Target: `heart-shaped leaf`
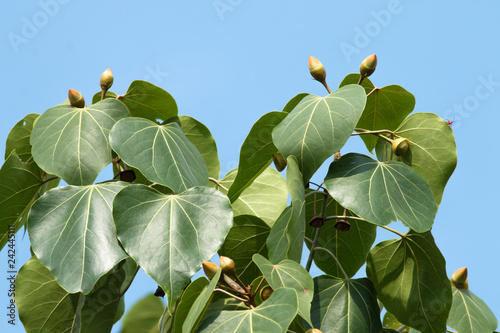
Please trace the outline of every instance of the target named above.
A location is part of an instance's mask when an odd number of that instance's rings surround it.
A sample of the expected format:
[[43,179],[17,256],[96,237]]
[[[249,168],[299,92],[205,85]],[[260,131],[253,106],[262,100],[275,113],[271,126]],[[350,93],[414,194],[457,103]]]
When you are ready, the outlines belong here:
[[266,280],[275,291],[282,287],[294,289],[297,293],[298,297],[298,314],[312,326],[310,314],[311,310],[311,303],[314,293],[314,283],[312,278],[306,270],[299,264],[292,260],[286,260],[274,265],[259,254],[255,254],[252,258],[261,271]]
[[218,282],[221,275],[221,270],[219,269],[212,279],[210,283],[203,289],[194,302],[183,324],[182,329],[183,332],[192,332],[193,329],[197,327],[201,320],[203,315],[207,308],[209,303],[212,298],[214,290],[216,287]]
[[217,152],[216,142],[208,128],[201,122],[189,116],[179,116],[179,125],[186,136],[196,147],[203,157],[208,170],[208,176],[219,180],[220,172],[220,164]]
[[[256,178],[248,188],[246,188],[232,204],[233,210],[235,216],[244,215],[253,215],[259,217],[271,227],[272,227],[282,211],[286,206],[288,194],[286,190],[286,180],[275,169],[268,167]],[[237,169],[234,169],[227,173],[223,179],[219,181],[220,186],[219,189],[222,193],[227,193],[226,189],[230,188],[237,173]]]
[[20,160],[15,151],[12,151],[0,169],[0,210],[2,213],[0,215],[0,250],[6,244],[9,236],[15,234],[24,225],[25,221],[23,217],[29,209],[33,200],[42,186],[43,178],[43,172],[34,162],[30,163],[25,163]]
[[[395,130],[413,110],[415,105],[415,98],[412,94],[402,87],[397,85],[391,85],[376,89],[372,92],[375,87],[370,80],[365,78],[362,84],[367,94],[371,93],[367,98],[366,106],[356,126],[357,128],[361,128],[372,131],[385,129],[390,130]],[[371,152],[380,141],[376,135],[361,135],[362,138],[368,150]],[[357,84],[360,74],[350,74],[344,79],[340,85],[342,87],[351,84]]]
[[365,106],[366,99],[365,90],[358,85],[348,85],[324,97],[312,95],[305,97],[273,131],[273,142],[282,154],[286,157],[293,155],[297,157],[300,169],[303,175],[304,183],[306,183],[326,159],[339,150],[349,138]]
[[120,289],[124,276],[123,272],[119,267],[114,271],[107,274],[100,279],[92,293],[88,295],[80,293],[70,294],[59,285],[50,271],[38,261],[36,257],[32,257],[21,267],[16,278],[16,285],[15,302],[18,309],[20,319],[27,333],[57,332],[104,333],[109,333],[113,325],[121,296]]
[[164,310],[164,306],[161,299],[151,294],[149,294],[139,300],[132,306],[123,319],[121,333],[150,333],[159,332],[158,327],[158,323]]
[[78,108],[66,105],[61,105],[50,108],[39,117],[31,133],[32,154],[35,161],[45,172],[56,175],[71,185],[89,185],[93,183],[100,171],[112,161],[111,150],[108,137],[111,129],[118,120],[129,116],[127,109],[120,101],[108,99],[88,107]]
[[[102,91],[101,91],[94,94],[92,100],[92,104],[95,104],[101,101],[102,95]],[[105,99],[116,99],[117,95],[117,94],[111,91],[107,91],[105,95]]]
[[173,97],[167,92],[161,88],[145,81],[137,80],[132,82],[128,89],[126,94],[118,97],[127,107],[132,117],[142,117],[154,121],[159,120],[164,121],[177,116],[178,112],[177,105]]
[[314,278],[314,288],[315,292],[311,307],[311,316],[314,326],[325,332],[344,332],[348,333],[363,332],[374,332],[378,333],[382,330],[378,305],[375,290],[371,281],[365,278],[345,280],[339,278],[326,275],[322,275]]
[[407,118],[395,131],[396,135],[406,138],[410,141],[410,150],[403,156],[397,156],[393,153],[391,144],[385,140],[379,140],[376,148],[377,158],[382,161],[392,160],[396,161],[400,161],[408,165],[414,169],[426,179],[430,186],[438,206],[441,201],[444,189],[457,164],[457,154],[455,141],[453,132],[447,122],[436,115],[431,113],[416,113]]
[[429,332],[445,332],[446,324],[452,301],[451,286],[446,274],[445,260],[435,243],[430,232],[420,233],[410,231],[403,239],[385,241],[378,244],[371,250],[368,256],[366,271],[368,277],[373,283],[377,292],[377,296],[386,308],[390,312],[403,324],[419,330],[424,333]]
[[237,274],[244,283],[252,281],[260,272],[253,262],[252,257],[255,253],[259,253],[265,257],[267,257],[266,241],[270,231],[270,227],[258,217],[250,215],[241,215],[234,218],[233,226],[230,230],[223,244],[218,252],[220,255],[229,257],[234,260]]
[[192,188],[178,195],[165,195],[144,185],[134,184],[128,186],[118,193],[113,203],[113,214],[119,239],[128,253],[141,267],[148,274],[161,286],[167,295],[171,312],[183,289],[190,279],[201,267],[201,262],[209,260],[216,252],[224,240],[232,224],[233,214],[228,198],[217,190],[204,187],[198,187]]
[[202,322],[199,332],[209,333],[212,332],[231,332],[246,333],[269,332],[285,332],[297,313],[298,306],[297,299],[297,294],[294,289],[286,288],[280,288],[272,293],[269,299],[257,307],[249,310],[231,311],[224,311],[210,316]]
[[269,260],[273,263],[277,263],[283,260],[288,259],[288,255],[291,244],[291,240],[289,237],[288,229],[290,224],[292,220],[293,211],[292,206],[287,206],[282,212],[272,227],[266,243],[268,249],[269,255]]
[[7,159],[11,152],[15,150],[22,162],[32,162],[32,156],[31,151],[32,147],[30,143],[30,138],[33,127],[36,120],[40,115],[32,113],[27,115],[15,125],[9,133],[6,143],[5,155],[5,159]]
[[[367,222],[347,219],[350,224],[350,231],[338,231],[335,226],[337,220],[327,220],[323,226],[317,246],[328,250],[334,254],[341,264],[348,277],[353,277],[366,261],[366,257],[372,246],[376,237],[376,225]],[[314,253],[314,261],[317,267],[327,274],[340,278],[344,277],[337,264],[327,252],[319,250]],[[344,208],[337,203],[334,199],[329,196],[326,211],[326,216],[343,216],[344,212]],[[313,217],[315,195],[311,195],[306,198],[306,221],[310,221]],[[323,205],[323,195],[316,193],[316,213],[320,215]],[[306,234],[309,239],[313,239],[317,229],[311,226],[307,222],[306,229]],[[348,217],[353,215],[349,210],[347,212]],[[307,244],[310,250],[311,244],[307,242]]]
[[272,155],[279,151],[273,143],[272,134],[272,130],[286,117],[286,113],[274,111],[266,114],[259,119],[252,127],[240,150],[239,164],[237,174],[228,192],[228,196],[233,203],[245,189],[252,184],[259,175],[266,170],[272,160]]
[[208,171],[203,158],[200,153],[184,134],[177,123],[170,123],[162,126],[144,118],[127,118],[117,123],[113,128],[110,134],[111,145],[116,152],[127,164],[137,168],[151,181],[170,187],[175,193],[179,193],[189,188],[200,185],[208,185]]
[[34,203],[29,214],[29,226],[28,231],[33,251],[41,262],[51,271],[60,285],[69,292],[81,292],[88,294],[92,289],[99,278],[127,256],[118,243],[111,210],[112,202],[117,192],[128,185],[122,182],[112,182],[95,185],[79,187],[75,186],[60,187],[49,191]]
[[452,284],[453,301],[447,323],[447,325],[461,333],[490,332],[494,331],[498,325],[497,319],[493,313],[485,303],[477,296],[468,289],[458,289]]
[[305,229],[305,190],[301,172],[300,172],[297,160],[295,156],[289,156],[287,159],[286,179],[288,192],[290,192],[292,209],[292,217],[286,231],[290,243],[287,256],[290,259],[300,263],[304,241]]
[[352,211],[362,218],[379,225],[385,225],[393,221],[401,220],[403,224],[419,232],[423,232],[430,229],[437,211],[437,206],[428,183],[420,174],[403,163],[394,161],[384,162],[379,162],[361,154],[351,153],[342,156],[339,160],[332,163],[325,179],[325,186],[333,198],[342,206]]

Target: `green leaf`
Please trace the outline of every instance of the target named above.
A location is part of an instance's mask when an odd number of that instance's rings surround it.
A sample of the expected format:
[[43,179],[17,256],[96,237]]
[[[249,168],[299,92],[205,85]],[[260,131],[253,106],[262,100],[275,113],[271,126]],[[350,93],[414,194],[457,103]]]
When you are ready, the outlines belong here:
[[112,161],[111,150],[108,137],[111,129],[118,120],[129,116],[126,108],[120,101],[108,99],[91,106],[83,108],[77,108],[66,105],[61,105],[50,108],[38,118],[31,134],[32,153],[35,161],[45,172],[56,175],[71,185],[89,185],[93,183],[100,171]]
[[[244,215],[253,215],[259,217],[271,227],[272,227],[282,211],[285,208],[288,195],[286,188],[286,181],[275,169],[268,167],[257,177],[249,187],[244,190],[238,198],[232,203],[233,211],[235,216]],[[219,190],[226,195],[226,189],[230,188],[237,173],[237,169],[233,169],[221,180]]]
[[380,321],[379,309],[375,290],[371,281],[365,278],[345,280],[326,275],[322,275],[314,278],[314,288],[315,292],[311,307],[311,316],[314,326],[324,332],[341,332],[345,333],[364,332],[381,332],[382,329]]
[[146,81],[136,80],[131,83],[126,94],[122,96],[119,96],[119,100],[123,102],[127,107],[132,117],[140,117],[155,121],[160,120],[165,121],[178,115],[177,105],[173,97],[166,91]]
[[233,183],[229,189],[228,196],[233,203],[247,187],[251,185],[258,176],[267,169],[272,160],[272,155],[278,151],[273,142],[272,135],[272,131],[286,116],[284,112],[273,111],[262,116],[253,126],[250,131],[241,148],[240,153],[238,171]]
[[349,138],[361,114],[366,102],[366,97],[364,89],[357,85],[348,85],[324,97],[312,95],[305,97],[273,131],[273,142],[285,158],[292,154],[297,157],[300,169],[303,175],[304,183],[306,183],[327,158],[339,150]]
[[286,230],[289,241],[289,247],[287,257],[290,259],[300,263],[304,241],[305,227],[305,190],[301,172],[300,172],[297,160],[295,156],[289,156],[287,159],[286,179],[288,192],[291,194],[292,217]]
[[7,159],[12,151],[15,150],[22,162],[32,162],[32,156],[31,151],[32,147],[30,143],[30,138],[33,127],[36,120],[40,115],[32,113],[27,115],[15,125],[9,133],[6,143],[5,155],[5,159]]
[[293,289],[297,292],[298,298],[298,314],[312,326],[310,314],[311,310],[311,303],[314,293],[314,283],[312,278],[306,270],[298,263],[292,260],[284,260],[279,263],[274,265],[269,261],[259,254],[255,254],[252,258],[261,271],[266,280],[276,293],[279,288],[284,287]]
[[207,286],[206,286],[198,296],[192,305],[190,310],[182,326],[182,332],[192,332],[192,330],[198,326],[207,308],[209,303],[212,298],[214,290],[216,287],[218,282],[221,275],[221,271],[220,268]]
[[[368,96],[365,108],[356,126],[357,128],[361,128],[372,131],[385,129],[392,130],[396,129],[413,110],[415,106],[415,97],[401,86],[395,85],[390,85],[375,90]],[[368,150],[371,152],[380,141],[376,135],[361,135],[362,138]],[[340,87],[351,84],[357,84],[360,74],[350,74],[341,82]],[[365,78],[362,84],[365,89],[367,94],[371,92],[375,87],[369,80]]]
[[179,116],[179,125],[186,136],[196,147],[203,157],[208,169],[208,176],[219,180],[220,172],[220,164],[217,152],[217,148],[215,140],[209,130],[204,124],[193,118],[188,116]]
[[140,170],[149,180],[171,188],[175,193],[179,193],[189,188],[200,185],[208,186],[208,172],[203,157],[192,143],[186,137],[177,123],[172,123],[162,126],[148,120],[140,118],[127,118],[117,123],[113,128],[110,134],[111,145],[124,162]]
[[36,257],[32,258],[22,266],[16,278],[16,291],[15,300],[19,313],[20,319],[27,333],[58,332],[104,333],[110,332],[120,301],[120,288],[124,275],[121,269],[103,276],[99,281],[100,287],[94,289],[92,293],[86,296],[81,293],[70,294],[59,285],[50,271],[38,261]]
[[42,186],[43,176],[43,171],[33,162],[29,163],[25,163],[20,160],[15,151],[12,151],[0,169],[0,210],[2,213],[0,215],[0,250],[6,244],[9,236],[15,234],[25,224],[25,217],[33,200]]
[[[101,101],[102,95],[102,91],[99,91],[93,95],[92,102],[92,104],[95,104]],[[116,99],[117,95],[117,94],[111,91],[107,91],[105,95],[105,99]]]
[[164,290],[168,298],[170,311],[191,277],[201,268],[201,262],[209,260],[216,252],[223,242],[232,224],[233,215],[229,201],[227,197],[214,189],[203,187],[196,187],[188,190],[178,195],[165,195],[144,185],[132,184],[118,193],[113,203],[113,214],[118,236],[125,249],[144,271],[156,281]]
[[251,281],[261,273],[255,265],[251,257],[257,252],[267,258],[266,241],[270,231],[270,227],[263,221],[259,218],[251,215],[241,215],[234,218],[233,225],[228,234],[223,244],[218,252],[220,255],[229,257],[234,260],[236,268],[236,273],[243,282]]
[[287,206],[282,212],[272,227],[266,243],[268,250],[269,254],[269,258],[272,263],[277,263],[283,260],[288,259],[288,255],[291,243],[289,236],[288,229],[290,224],[292,220],[293,211],[292,206]]
[[[350,231],[338,231],[335,227],[336,220],[327,220],[323,226],[317,246],[331,251],[337,258],[348,276],[353,277],[366,261],[367,255],[371,248],[376,238],[376,226],[367,222],[356,220],[347,219],[351,226]],[[323,251],[316,251],[314,255],[314,262],[319,269],[328,274],[340,278],[344,277],[337,264],[327,252]],[[344,212],[344,208],[337,203],[333,198],[329,196],[326,211],[326,216],[343,216]],[[306,221],[310,221],[313,217],[314,205],[314,195],[311,195],[306,198]],[[316,211],[319,216],[323,206],[323,195],[317,193],[316,198]],[[308,222],[306,225],[306,236],[310,239],[314,239],[317,228],[310,226]],[[346,211],[347,216],[355,216],[352,212]],[[309,249],[311,248],[311,244],[306,242]]]
[[414,170],[403,163],[394,161],[384,162],[379,162],[361,154],[351,153],[342,156],[339,160],[332,163],[325,179],[325,186],[333,198],[341,205],[366,220],[379,225],[386,225],[393,221],[401,220],[403,224],[419,232],[423,232],[430,229],[437,211],[437,207],[429,185],[425,179]]
[[69,292],[82,292],[87,295],[92,289],[97,280],[127,256],[117,241],[111,208],[112,202],[117,192],[128,185],[122,182],[113,182],[81,187],[73,186],[66,186],[50,190],[34,203],[29,214],[29,226],[28,231],[33,251],[41,262],[51,271],[60,285]]
[[199,295],[209,283],[205,277],[201,277],[191,282],[183,292],[179,303],[175,309],[174,313],[170,313],[169,307],[166,307],[160,320],[160,333],[182,333],[182,326],[194,302],[195,302]]
[[376,148],[377,158],[382,161],[392,160],[396,161],[400,161],[410,166],[426,179],[430,186],[435,200],[438,206],[441,201],[444,189],[457,164],[457,154],[455,141],[453,132],[447,122],[436,115],[431,113],[416,113],[407,118],[395,131],[396,135],[406,138],[410,141],[410,150],[403,156],[397,156],[393,154],[391,144],[385,140],[379,140]]
[[134,304],[124,317],[120,333],[152,333],[159,332],[158,323],[164,310],[164,305],[160,298],[153,295],[149,294],[138,301]]
[[298,94],[294,97],[287,103],[283,109],[283,112],[289,113],[290,112],[306,97],[310,94],[306,93],[301,93],[299,94]]
[[[395,329],[395,330],[399,329],[403,326],[394,316],[394,315],[389,312],[386,312],[383,318],[383,320],[382,325],[384,329]],[[411,328],[407,327],[401,332],[409,332]]]
[[223,311],[208,317],[207,319],[203,321],[198,332],[202,332],[206,333],[213,332],[256,333],[259,332],[285,332],[297,313],[298,306],[297,299],[297,294],[294,289],[286,288],[280,288],[272,293],[269,299],[257,307],[249,310],[231,311]]
[[366,272],[369,279],[374,283],[377,295],[387,310],[393,314],[401,323],[419,330],[424,333],[431,332],[444,332],[446,328],[446,321],[451,307],[452,299],[450,283],[446,275],[445,260],[435,243],[430,232],[420,234],[410,230],[402,239],[385,241],[378,244],[371,250],[368,256]]
[[498,325],[497,319],[493,313],[481,299],[469,290],[456,288],[452,283],[453,301],[447,323],[447,325],[461,333],[490,332],[494,331]]

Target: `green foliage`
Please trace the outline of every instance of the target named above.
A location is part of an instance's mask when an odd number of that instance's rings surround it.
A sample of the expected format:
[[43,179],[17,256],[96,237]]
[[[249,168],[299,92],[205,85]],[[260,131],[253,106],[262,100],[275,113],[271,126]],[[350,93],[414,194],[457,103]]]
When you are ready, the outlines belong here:
[[[209,129],[200,121],[188,116],[179,116],[175,99],[161,88],[144,81],[133,81],[124,96],[108,91],[103,101],[101,91],[93,96],[92,105],[77,109],[65,102],[38,114],[28,114],[13,127],[7,139],[5,161],[0,170],[0,248],[12,249],[8,237],[25,225],[31,242],[33,256],[17,274],[15,301],[26,332],[109,332],[123,314],[122,332],[291,332],[303,333],[312,326],[326,332],[444,332],[447,326],[462,332],[493,332],[498,321],[480,298],[467,289],[457,289],[446,276],[445,260],[430,233],[447,182],[456,167],[457,156],[453,132],[446,122],[432,113],[412,113],[416,98],[402,87],[393,84],[379,89],[367,78],[358,86],[359,74],[349,74],[342,82],[339,89],[323,97],[302,93],[292,98],[281,111],[266,112],[253,126],[242,145],[238,167],[221,178],[217,145]],[[150,294],[125,311],[124,296],[140,268],[166,292],[167,305]],[[357,152],[339,154],[348,139],[361,134],[369,153],[375,148],[377,160]],[[399,237],[374,245],[377,228],[386,228]],[[393,149],[394,140],[410,142],[406,153]],[[212,280],[192,278],[203,264]],[[409,229],[403,234],[387,226],[399,220]],[[331,165],[325,179],[315,173],[325,162]],[[310,250],[305,267],[301,266],[304,241]],[[313,278],[309,272],[313,263],[325,274]],[[281,167],[286,164],[286,171],[281,174],[270,166],[272,158]],[[216,254],[224,257],[222,268],[209,261]],[[365,263],[367,277],[354,278]],[[113,175],[102,170],[112,163]],[[57,188],[60,178],[70,185]],[[381,305],[388,311],[381,320]],[[98,175],[106,181],[95,184]]]

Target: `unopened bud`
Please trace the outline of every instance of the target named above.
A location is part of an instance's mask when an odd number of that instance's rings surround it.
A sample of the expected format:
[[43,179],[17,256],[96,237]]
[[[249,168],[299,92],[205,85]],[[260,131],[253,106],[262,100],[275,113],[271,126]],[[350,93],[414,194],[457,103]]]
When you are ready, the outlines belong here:
[[269,286],[265,286],[265,287],[261,289],[260,293],[260,297],[262,300],[263,301],[267,300],[271,295],[273,293],[273,289]]
[[223,273],[229,276],[235,276],[236,274],[235,264],[233,260],[231,258],[223,256],[220,256],[220,266],[222,270]]
[[326,78],[326,72],[324,67],[319,60],[312,56],[310,56],[309,59],[308,64],[311,76],[316,80],[320,82],[324,82]]
[[276,168],[279,172],[283,171],[286,167],[287,166],[287,162],[284,158],[282,154],[279,152],[275,153],[272,156],[274,164]]
[[377,64],[377,58],[375,54],[372,54],[364,59],[360,66],[360,71],[361,77],[369,77],[375,71]]
[[404,156],[408,151],[410,146],[410,142],[408,139],[404,138],[398,138],[392,141],[392,147],[393,153],[397,156]]
[[113,77],[112,71],[108,68],[107,70],[102,73],[100,80],[100,85],[102,89],[107,91],[112,85],[113,83],[114,78]]
[[305,332],[306,333],[322,333],[322,331],[318,329],[312,328],[314,329],[310,329]]
[[81,93],[73,89],[69,89],[68,96],[70,103],[72,106],[80,108],[84,108],[85,106],[85,101]]
[[450,281],[454,284],[456,288],[461,289],[469,289],[468,284],[467,278],[468,272],[466,267],[464,267],[459,269],[452,275]]
[[215,276],[217,272],[220,268],[215,263],[208,261],[203,261],[202,264],[203,269],[205,274],[210,280]]

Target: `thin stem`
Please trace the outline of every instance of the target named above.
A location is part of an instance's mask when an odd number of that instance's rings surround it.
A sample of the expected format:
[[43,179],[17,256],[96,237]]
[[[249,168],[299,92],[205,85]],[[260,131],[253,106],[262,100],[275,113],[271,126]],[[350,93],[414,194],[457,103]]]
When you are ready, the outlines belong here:
[[374,92],[378,90],[380,89],[376,87],[375,87],[365,96],[368,97],[369,96]]
[[[316,229],[316,231],[315,236],[311,246],[311,248],[310,252],[306,266],[306,270],[309,272],[313,261],[315,250],[316,247],[319,242],[320,237],[322,228],[322,226],[321,226]],[[324,193],[321,216],[324,220],[326,217],[326,212],[328,200],[328,196],[326,192],[324,192]]]
[[331,91],[326,81],[327,80],[322,80],[324,81],[320,81],[324,86],[330,95]]
[[361,85],[362,81],[364,80],[365,76],[362,75],[361,74],[357,84],[360,85]]
[[123,292],[120,293],[119,297],[121,298],[126,292],[129,288],[135,278],[136,274],[137,274],[140,267],[138,264],[136,269],[137,270],[135,270],[131,280],[130,281],[130,282],[123,291]]
[[341,271],[342,275],[344,276],[345,280],[349,280],[349,278],[343,268],[337,257],[329,250],[325,248],[321,247],[315,247],[314,250],[318,251],[323,251],[327,253],[334,259],[338,266]]
[[362,218],[353,216],[339,215],[332,215],[334,216],[329,216],[325,217],[325,221],[337,219],[348,219],[364,221],[368,222],[370,222]]
[[310,192],[306,194],[305,193],[305,198],[306,198],[312,195],[317,194],[327,195],[328,194],[323,191],[312,191]]
[[48,182],[56,179],[60,177],[54,176],[52,177],[51,177],[42,181],[42,185]]
[[313,242],[314,241],[308,238],[309,237],[304,236],[304,240],[312,244]]
[[106,96],[107,89],[103,88],[102,87],[101,101],[105,99],[105,94]]
[[396,234],[403,238],[407,237],[403,234],[391,228],[384,226],[379,225],[379,227],[383,228]]
[[259,289],[264,280],[264,277],[262,277],[260,281],[255,290],[255,293],[252,295],[255,295]]
[[217,187],[221,187],[223,189],[227,192],[228,190],[227,188],[222,185],[221,185],[219,181],[211,177],[209,177],[209,181],[210,181],[216,184]]
[[217,288],[215,288],[214,291],[218,291],[226,294],[234,298],[246,303],[247,302],[250,300],[242,298],[230,293],[223,289]]
[[364,129],[360,128],[356,128],[353,130],[357,131],[356,133],[352,133],[351,136],[356,135],[372,134],[387,133],[393,135],[396,134],[392,131],[384,129],[385,130],[379,130],[371,131]]
[[402,332],[408,327],[406,325],[403,325],[396,330],[398,332]]
[[236,278],[239,283],[243,289],[247,289],[246,291],[249,293],[251,291],[245,287],[245,285],[240,279],[238,275],[235,275]]

